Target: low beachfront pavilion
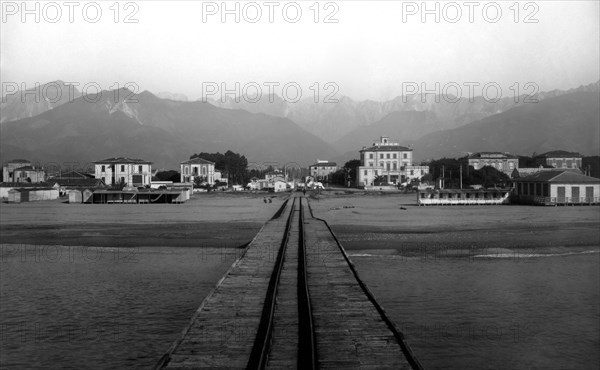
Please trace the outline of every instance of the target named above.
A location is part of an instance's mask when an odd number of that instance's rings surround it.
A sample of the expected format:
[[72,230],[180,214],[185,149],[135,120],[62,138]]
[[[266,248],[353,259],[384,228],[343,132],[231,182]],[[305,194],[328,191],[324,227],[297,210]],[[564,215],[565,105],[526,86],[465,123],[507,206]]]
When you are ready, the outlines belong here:
[[513,198],[517,203],[543,205],[567,205],[600,204],[600,179],[571,171],[563,170],[553,170],[535,173],[525,177],[514,179],[514,194]]

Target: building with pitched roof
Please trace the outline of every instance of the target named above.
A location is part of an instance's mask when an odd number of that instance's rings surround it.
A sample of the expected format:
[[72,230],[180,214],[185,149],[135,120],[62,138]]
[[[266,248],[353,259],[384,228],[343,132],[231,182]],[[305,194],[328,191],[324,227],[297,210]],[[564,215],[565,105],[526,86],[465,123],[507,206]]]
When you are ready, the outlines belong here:
[[93,162],[95,166],[95,179],[101,179],[107,186],[123,184],[128,187],[141,187],[150,186],[152,177],[151,166],[152,162],[140,159],[135,159],[124,157],[115,157]]
[[516,203],[543,205],[599,204],[600,202],[600,179],[584,175],[573,171],[565,170],[552,170],[548,171],[537,172],[531,175],[519,178],[513,180],[515,185],[513,198]]
[[328,182],[330,179],[330,175],[334,173],[338,170],[337,164],[334,162],[330,162],[327,160],[321,160],[317,159],[316,163],[309,166],[309,175],[316,179],[320,181]]
[[215,167],[213,162],[200,158],[193,158],[188,160],[187,160],[180,163],[180,172],[181,182],[189,183],[193,183],[197,177],[204,181],[211,185],[215,185]]
[[461,159],[461,161],[477,170],[481,169],[486,166],[490,166],[510,176],[514,170],[519,168],[519,161],[518,156],[510,154],[506,152],[479,152],[477,153],[473,153]]
[[383,177],[387,183],[396,185],[407,180],[407,166],[412,165],[413,153],[413,149],[402,146],[398,143],[391,142],[387,136],[381,136],[379,142],[375,142],[371,147],[363,147],[360,151],[361,166],[358,167],[357,175],[358,179],[357,183],[359,187],[366,187],[373,186],[377,178]]
[[46,174],[44,168],[33,166],[30,161],[22,159],[15,159],[6,163],[3,167],[3,183],[22,183],[26,182],[31,183],[37,183],[44,182]]
[[582,169],[582,157],[580,153],[574,152],[570,152],[562,150],[556,150],[545,153],[536,156],[537,161],[543,164],[551,166],[555,168],[562,169]]

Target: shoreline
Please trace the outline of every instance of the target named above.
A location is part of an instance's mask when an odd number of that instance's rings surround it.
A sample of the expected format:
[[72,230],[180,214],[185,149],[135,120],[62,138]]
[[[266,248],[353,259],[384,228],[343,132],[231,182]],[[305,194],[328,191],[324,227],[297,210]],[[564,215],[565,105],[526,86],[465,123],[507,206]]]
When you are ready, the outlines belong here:
[[[412,255],[441,254],[445,251],[452,255],[469,255],[488,249],[556,251],[577,250],[591,246],[600,247],[600,207],[470,206],[442,207],[402,207],[410,200],[414,201],[414,194],[334,194],[309,195],[315,217],[326,219],[346,250],[394,250],[399,254]],[[199,195],[183,205],[72,205],[56,202],[40,202],[0,207],[2,244],[54,245],[110,247],[197,247],[238,248],[250,242],[265,222],[271,218],[289,193],[277,193],[272,203],[263,203],[264,194],[216,194]]]
[[245,245],[252,240],[263,224],[254,222],[198,222],[182,223],[173,223],[151,224],[82,223],[74,225],[28,225],[24,226],[14,225],[1,226],[2,244],[54,245],[100,247],[112,247],[127,248],[160,246],[165,247],[229,248],[238,248]]

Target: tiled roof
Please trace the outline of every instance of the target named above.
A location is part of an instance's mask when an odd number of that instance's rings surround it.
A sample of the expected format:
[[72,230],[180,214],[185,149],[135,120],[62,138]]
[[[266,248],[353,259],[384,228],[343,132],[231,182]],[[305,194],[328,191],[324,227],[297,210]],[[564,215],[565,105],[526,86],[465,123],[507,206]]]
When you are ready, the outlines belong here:
[[140,159],[131,158],[125,157],[114,157],[112,158],[108,158],[106,159],[93,162],[95,164],[151,164],[152,162],[147,161]]
[[34,187],[38,187],[42,186],[44,187],[51,186],[51,184],[46,182],[35,183],[23,182],[0,182],[0,187],[7,187],[18,188],[25,187],[29,188]]
[[22,166],[24,167],[15,168],[14,171],[42,171],[44,170],[40,168],[36,168],[31,166]]
[[319,162],[321,163],[316,163],[311,165],[310,167],[328,167],[337,166],[336,162]]
[[18,188],[15,188],[8,191],[9,193],[12,192],[25,192],[41,190],[54,190],[53,188],[47,187],[39,187],[39,186],[37,187]]
[[103,185],[103,181],[101,179],[91,178],[55,178],[47,180],[48,182],[62,186],[69,186],[86,187],[90,186],[94,187],[96,186]]
[[209,161],[201,158],[193,158],[186,161],[180,162],[182,164],[213,164],[214,166],[214,162]]
[[472,159],[480,158],[499,159],[516,159],[519,157],[518,156],[507,153],[499,152],[480,152],[469,155],[467,158]]
[[553,151],[551,151],[539,155],[536,157],[553,158],[577,158],[582,157],[580,153],[574,152],[570,152],[562,150],[557,150]]
[[490,193],[507,192],[512,190],[508,188],[494,188],[486,189],[482,188],[480,189],[426,189],[420,190],[420,192],[435,193],[445,194],[470,193]]
[[58,176],[55,176],[51,179],[81,179],[94,178],[94,175],[90,174],[83,173],[76,171],[71,171],[62,173]]
[[370,147],[361,149],[359,152],[368,151],[412,151],[413,149],[398,145],[376,145]]
[[545,182],[562,184],[581,183],[600,183],[600,179],[598,178],[590,177],[582,174],[571,171],[565,170],[551,170],[549,171],[543,171],[535,173],[525,177],[520,178],[513,180],[516,182]]

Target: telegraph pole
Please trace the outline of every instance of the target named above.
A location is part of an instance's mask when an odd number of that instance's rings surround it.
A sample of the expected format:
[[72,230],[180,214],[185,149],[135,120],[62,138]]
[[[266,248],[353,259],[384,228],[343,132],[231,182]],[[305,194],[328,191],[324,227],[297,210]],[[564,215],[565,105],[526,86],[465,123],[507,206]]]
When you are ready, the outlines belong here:
[[462,162],[460,165],[460,189],[464,188],[463,187],[462,178]]

